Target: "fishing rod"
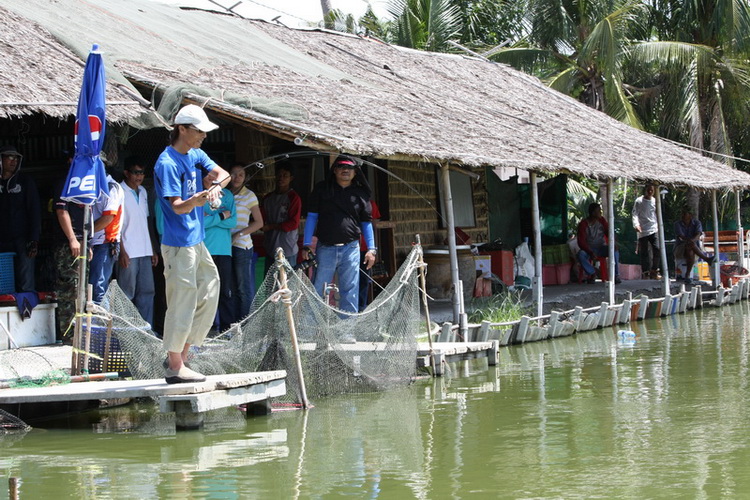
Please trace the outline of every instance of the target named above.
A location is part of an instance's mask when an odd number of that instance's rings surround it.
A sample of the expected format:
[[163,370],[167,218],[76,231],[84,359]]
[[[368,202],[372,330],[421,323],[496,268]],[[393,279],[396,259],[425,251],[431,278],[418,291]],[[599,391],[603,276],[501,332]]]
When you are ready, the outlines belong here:
[[439,218],[442,222],[447,224],[447,220],[435,207],[431,201],[405,180],[394,173],[374,163],[364,159],[346,154],[338,153],[315,151],[291,151],[293,152],[280,153],[265,157],[242,167],[246,170],[254,166],[257,170],[247,177],[247,181],[249,181],[264,169],[267,165],[290,159],[305,158],[326,157],[330,158],[334,154],[338,157],[342,157],[353,161],[361,170],[361,166],[366,165],[372,168],[376,169],[393,178],[405,186],[419,197]]

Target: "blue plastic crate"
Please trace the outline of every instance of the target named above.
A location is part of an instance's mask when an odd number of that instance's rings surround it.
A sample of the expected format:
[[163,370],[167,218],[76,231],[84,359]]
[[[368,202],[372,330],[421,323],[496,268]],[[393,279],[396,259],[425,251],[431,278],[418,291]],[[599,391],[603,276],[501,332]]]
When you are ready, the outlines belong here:
[[[114,329],[111,336],[109,354],[107,366],[107,372],[119,372],[121,377],[127,377],[131,376],[128,366],[128,361],[132,357],[131,353],[122,351],[120,343],[117,337],[117,329]],[[92,326],[91,331],[89,351],[98,357],[103,358],[106,345],[106,328],[99,326]],[[94,357],[89,357],[89,373],[102,373],[103,369],[103,359],[97,359]]]
[[0,294],[6,294],[15,293],[14,261],[15,252],[5,252],[0,254]]

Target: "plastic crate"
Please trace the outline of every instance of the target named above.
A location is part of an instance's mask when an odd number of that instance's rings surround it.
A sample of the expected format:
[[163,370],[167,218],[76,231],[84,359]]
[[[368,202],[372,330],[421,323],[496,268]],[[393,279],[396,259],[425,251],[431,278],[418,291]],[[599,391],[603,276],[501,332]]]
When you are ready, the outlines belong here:
[[0,294],[10,294],[15,293],[14,260],[15,253],[13,252],[0,253]]
[[[113,329],[110,341],[110,346],[107,364],[107,372],[117,372],[123,377],[131,376],[128,366],[128,362],[131,354],[127,352],[123,352],[116,334],[116,330]],[[92,326],[91,333],[89,352],[102,359],[97,359],[91,356],[89,358],[89,373],[102,373],[104,352],[106,345],[106,333],[107,329],[104,327]]]
[[641,266],[636,264],[622,264],[622,262],[619,266],[620,274],[621,279],[626,280],[632,280],[641,279],[642,274],[641,270]]
[[556,265],[543,264],[543,272],[542,276],[543,276],[542,282],[544,286],[552,285],[556,285],[558,284],[557,280],[557,276]]
[[559,247],[558,245],[550,245],[542,247],[543,258],[542,259],[544,265],[555,265],[561,263]]
[[556,280],[558,285],[564,285],[570,283],[570,277],[572,265],[571,261],[564,263],[558,264],[555,266],[556,276]]

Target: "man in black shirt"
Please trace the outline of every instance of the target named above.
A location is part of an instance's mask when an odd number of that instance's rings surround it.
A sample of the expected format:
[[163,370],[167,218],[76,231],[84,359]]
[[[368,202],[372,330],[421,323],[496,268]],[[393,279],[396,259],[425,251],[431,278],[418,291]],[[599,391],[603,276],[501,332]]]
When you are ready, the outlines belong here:
[[340,294],[339,309],[349,312],[358,312],[359,266],[359,243],[360,235],[364,235],[368,250],[363,260],[369,270],[374,264],[377,250],[375,246],[371,219],[370,189],[361,171],[354,160],[344,157],[338,157],[334,163],[327,179],[316,185],[309,199],[309,209],[305,226],[304,243],[301,257],[307,260],[313,235],[316,234],[318,239],[316,247],[318,266],[315,273],[314,284],[317,292],[323,296],[324,284],[333,282],[334,273],[338,276],[338,286]]

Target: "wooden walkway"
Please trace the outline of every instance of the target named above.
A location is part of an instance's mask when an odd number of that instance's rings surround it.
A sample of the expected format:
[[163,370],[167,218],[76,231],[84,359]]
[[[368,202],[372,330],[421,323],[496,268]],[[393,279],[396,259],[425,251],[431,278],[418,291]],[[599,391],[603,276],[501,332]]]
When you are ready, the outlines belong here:
[[168,384],[162,379],[89,382],[75,383],[45,387],[4,389],[0,393],[0,405],[12,404],[47,403],[66,401],[76,401],[149,397],[157,399],[161,412],[175,412],[177,429],[193,429],[202,427],[205,411],[250,403],[270,410],[270,398],[286,395],[285,370],[275,371],[232,374],[207,376],[207,381],[198,383]]
[[[431,350],[429,343],[419,343],[416,361],[418,367],[434,367],[433,376],[442,376],[445,372],[445,363],[452,363],[464,360],[482,358],[486,357],[490,366],[496,365],[498,361],[499,340],[494,340],[475,342],[433,342]],[[384,342],[356,342],[348,343],[334,344],[335,348],[349,352],[370,352],[385,351],[389,345]],[[317,344],[313,343],[302,343],[299,347],[303,350],[316,350]]]
[[430,358],[431,358],[435,376],[442,376],[445,371],[445,364],[466,360],[487,357],[489,367],[498,364],[498,356],[499,340],[491,340],[480,342],[433,342],[433,347],[431,351],[428,343],[420,343],[419,346],[417,362],[419,367],[430,366]]

